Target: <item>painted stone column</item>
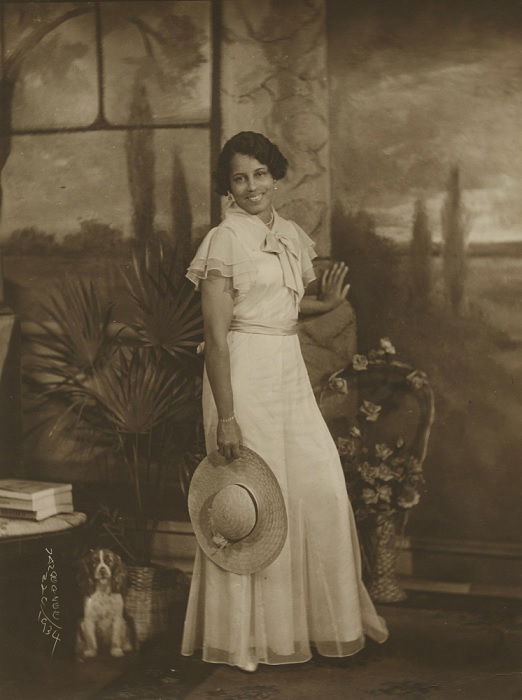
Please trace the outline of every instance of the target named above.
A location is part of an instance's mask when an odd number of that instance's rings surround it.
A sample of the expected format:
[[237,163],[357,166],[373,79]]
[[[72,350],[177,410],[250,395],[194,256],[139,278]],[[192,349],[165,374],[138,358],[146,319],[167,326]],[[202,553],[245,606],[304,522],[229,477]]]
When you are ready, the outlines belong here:
[[324,256],[330,253],[330,193],[327,65],[324,0],[264,0],[223,0],[221,67],[221,110],[223,142],[239,131],[249,130],[262,132],[278,145],[291,164],[287,176],[278,186],[276,206],[282,215],[295,220],[315,241],[318,254]]

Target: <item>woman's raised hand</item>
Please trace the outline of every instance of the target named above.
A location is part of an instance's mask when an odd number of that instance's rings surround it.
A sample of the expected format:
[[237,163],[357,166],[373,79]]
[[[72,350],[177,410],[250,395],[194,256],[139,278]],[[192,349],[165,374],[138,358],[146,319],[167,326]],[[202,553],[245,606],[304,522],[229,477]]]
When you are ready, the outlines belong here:
[[238,458],[240,455],[240,447],[242,440],[241,430],[235,419],[229,422],[218,422],[217,433],[217,440],[218,450],[228,461]]
[[343,262],[336,262],[334,265],[324,272],[321,279],[321,289],[319,299],[324,302],[325,306],[330,310],[334,309],[345,299],[350,286],[349,284],[345,284],[345,280],[348,270],[348,266]]

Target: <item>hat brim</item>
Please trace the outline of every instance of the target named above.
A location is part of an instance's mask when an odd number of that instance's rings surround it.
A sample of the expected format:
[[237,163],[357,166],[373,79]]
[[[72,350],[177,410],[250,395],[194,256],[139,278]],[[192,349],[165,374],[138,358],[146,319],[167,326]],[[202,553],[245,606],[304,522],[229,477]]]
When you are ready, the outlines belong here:
[[[227,461],[219,452],[215,451],[203,459],[194,472],[188,493],[188,510],[197,540],[204,553],[216,564],[227,571],[240,574],[252,574],[264,569],[276,559],[284,545],[287,536],[288,526],[286,509],[283,495],[277,479],[268,465],[256,452],[242,445],[240,457],[232,461]],[[230,543],[221,548],[214,542],[210,519],[210,509],[214,495],[224,487],[233,484],[241,484],[254,493],[257,507],[257,519],[253,530],[239,542]]]

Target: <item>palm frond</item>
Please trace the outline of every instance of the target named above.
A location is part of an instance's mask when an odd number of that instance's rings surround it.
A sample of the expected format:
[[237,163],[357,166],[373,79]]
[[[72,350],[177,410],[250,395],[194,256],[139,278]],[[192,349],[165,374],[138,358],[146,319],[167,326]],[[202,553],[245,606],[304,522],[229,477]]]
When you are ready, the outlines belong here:
[[114,348],[114,339],[109,330],[112,322],[113,303],[101,301],[95,289],[92,281],[87,282],[80,278],[67,277],[52,293],[48,303],[44,305],[44,312],[50,321],[37,323],[41,332],[32,336],[31,340],[35,344],[34,357],[43,358],[69,368],[89,374],[97,367],[106,362]]
[[148,246],[144,256],[140,259],[135,253],[133,260],[132,275],[125,275],[126,283],[135,306],[136,319],[132,326],[144,344],[162,349],[173,357],[192,355],[203,336],[203,321],[199,301],[190,284],[186,279],[177,279],[174,272],[175,255],[173,251],[166,252],[162,246]]
[[179,373],[172,372],[166,367],[151,360],[151,349],[136,347],[118,353],[115,363],[94,374],[90,387],[84,386],[81,391],[93,402],[105,425],[110,429],[122,434],[133,435],[146,434],[161,424],[179,419],[187,402],[191,400],[190,386],[186,378]]

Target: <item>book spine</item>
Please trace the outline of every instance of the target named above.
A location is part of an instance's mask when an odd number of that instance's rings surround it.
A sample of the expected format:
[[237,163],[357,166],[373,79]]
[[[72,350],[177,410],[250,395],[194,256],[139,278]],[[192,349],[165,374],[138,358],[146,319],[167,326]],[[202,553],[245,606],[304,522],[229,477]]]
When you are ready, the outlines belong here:
[[32,502],[24,499],[0,497],[0,508],[12,508],[24,510],[43,510],[52,508],[58,506],[73,505],[72,494],[60,494],[56,496],[47,497],[36,499]]
[[0,517],[5,517],[9,518],[33,520],[37,521],[60,513],[69,513],[73,512],[73,506],[58,506],[57,508],[41,510],[26,510],[6,508],[0,507]]
[[42,498],[47,498],[60,495],[66,493],[72,493],[72,484],[64,484],[62,487],[62,485],[49,488],[42,487],[42,490],[35,492],[27,492],[22,490],[12,489],[0,488],[0,497],[22,499],[30,502],[34,502]]

